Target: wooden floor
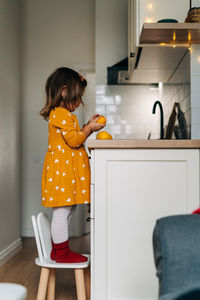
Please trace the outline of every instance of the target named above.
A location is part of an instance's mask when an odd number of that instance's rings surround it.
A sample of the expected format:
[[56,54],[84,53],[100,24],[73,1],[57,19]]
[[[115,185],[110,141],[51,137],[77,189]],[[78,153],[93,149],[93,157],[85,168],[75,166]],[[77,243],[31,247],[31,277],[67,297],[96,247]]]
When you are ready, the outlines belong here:
[[[35,300],[36,298],[39,279],[40,273],[40,267],[35,265],[34,260],[37,256],[37,252],[34,238],[23,238],[23,249],[16,255],[10,260],[0,268],[0,282],[6,282],[22,284],[26,287],[28,291],[28,295],[26,300]],[[61,269],[56,270],[56,291],[55,300],[77,300],[76,294],[74,274],[73,270]],[[90,236],[89,234],[82,237],[74,238],[70,238],[70,248],[75,251],[82,253],[89,254],[90,252]]]

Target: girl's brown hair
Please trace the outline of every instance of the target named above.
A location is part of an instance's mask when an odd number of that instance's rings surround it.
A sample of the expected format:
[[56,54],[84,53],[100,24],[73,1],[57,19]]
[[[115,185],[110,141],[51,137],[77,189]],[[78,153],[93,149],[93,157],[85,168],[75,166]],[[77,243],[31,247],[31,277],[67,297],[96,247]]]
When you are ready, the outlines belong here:
[[[87,86],[87,82],[80,74],[73,70],[65,67],[59,68],[48,77],[45,88],[46,92],[46,101],[45,106],[41,109],[40,114],[45,118],[43,119],[48,120],[51,110],[58,106],[60,106],[62,101],[63,106],[69,110],[73,110],[78,106],[76,106],[79,102],[83,103],[82,100],[83,89]],[[66,95],[64,98],[62,95],[63,87],[66,87]]]

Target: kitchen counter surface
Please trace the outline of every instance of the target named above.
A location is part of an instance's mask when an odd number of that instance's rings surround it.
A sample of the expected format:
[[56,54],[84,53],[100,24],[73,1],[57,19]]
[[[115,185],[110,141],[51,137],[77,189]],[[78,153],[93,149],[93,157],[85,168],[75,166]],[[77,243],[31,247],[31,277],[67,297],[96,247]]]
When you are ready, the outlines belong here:
[[89,150],[96,149],[196,149],[200,149],[200,140],[146,140],[138,139],[136,140],[132,139],[124,140],[120,139],[116,140],[103,140],[89,139],[87,142],[87,147]]

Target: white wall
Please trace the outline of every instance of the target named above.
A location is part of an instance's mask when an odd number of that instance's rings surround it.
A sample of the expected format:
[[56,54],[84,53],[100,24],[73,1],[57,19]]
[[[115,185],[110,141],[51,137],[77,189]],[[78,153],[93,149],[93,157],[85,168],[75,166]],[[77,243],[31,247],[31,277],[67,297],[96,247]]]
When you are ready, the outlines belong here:
[[191,56],[191,138],[194,139],[200,139],[200,45],[192,45]]
[[[22,14],[23,19],[22,46],[22,163],[23,167],[22,172],[22,236],[28,236],[32,234],[31,218],[31,214],[36,213],[42,210],[41,203],[41,193],[40,186],[43,162],[47,146],[48,131],[47,130],[47,123],[38,114],[44,103],[44,88],[46,79],[57,67],[66,66],[73,68],[77,68],[94,67],[94,0],[73,0],[61,0],[57,1],[51,0],[46,1],[36,0],[22,0],[23,7]],[[45,212],[49,209],[43,208]]]
[[107,82],[107,67],[117,63],[128,56],[128,36],[127,32],[128,28],[127,18],[128,14],[127,6],[128,2],[127,0],[96,0],[95,18],[96,24],[96,37],[95,41],[96,49],[96,79],[97,85],[105,85]]
[[1,136],[0,141],[0,264],[6,261],[10,255],[19,249],[21,242],[20,237],[20,199],[19,195],[20,177],[20,122],[20,99],[19,95],[20,91],[20,64],[19,23],[19,16],[20,10],[19,1],[15,0],[0,0],[0,84],[0,132]]

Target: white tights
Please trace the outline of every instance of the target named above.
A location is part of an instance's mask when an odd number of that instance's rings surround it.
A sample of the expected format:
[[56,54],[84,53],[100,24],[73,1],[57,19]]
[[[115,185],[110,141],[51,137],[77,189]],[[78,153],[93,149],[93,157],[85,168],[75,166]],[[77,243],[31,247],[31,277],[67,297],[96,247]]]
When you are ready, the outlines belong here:
[[68,230],[69,224],[76,207],[74,204],[73,206],[69,206],[57,207],[53,208],[53,212],[51,224],[51,235],[54,243],[61,243],[67,241],[69,237]]

